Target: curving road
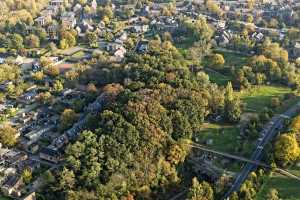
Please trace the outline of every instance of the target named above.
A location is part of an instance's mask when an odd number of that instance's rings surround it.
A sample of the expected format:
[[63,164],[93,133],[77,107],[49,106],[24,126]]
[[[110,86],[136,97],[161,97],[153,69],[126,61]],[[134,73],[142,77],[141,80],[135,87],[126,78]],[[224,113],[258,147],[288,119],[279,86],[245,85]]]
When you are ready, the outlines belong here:
[[[291,118],[300,112],[300,101],[299,103],[295,105],[282,114],[274,117],[271,120],[264,128],[261,132],[261,138],[257,141],[256,148],[252,154],[251,158],[249,159],[259,162],[262,156],[263,151],[265,146],[276,137],[278,133],[283,127],[285,119],[287,119]],[[247,163],[243,168],[242,170],[236,178],[233,184],[229,190],[222,199],[227,199],[233,192],[238,191],[247,178],[249,174],[257,168],[257,165],[256,165],[252,163]]]

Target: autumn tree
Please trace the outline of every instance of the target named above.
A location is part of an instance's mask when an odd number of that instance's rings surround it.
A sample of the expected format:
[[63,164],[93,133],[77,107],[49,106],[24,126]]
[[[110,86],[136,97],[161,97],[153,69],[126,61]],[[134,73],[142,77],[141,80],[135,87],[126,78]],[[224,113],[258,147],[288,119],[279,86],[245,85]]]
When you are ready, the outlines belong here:
[[27,184],[29,184],[32,179],[32,174],[31,170],[26,168],[27,169],[24,169],[22,173],[22,177],[23,181]]
[[275,158],[279,163],[281,165],[286,166],[286,165],[291,163],[298,159],[300,154],[300,148],[295,135],[294,133],[286,133],[281,135],[280,135],[275,143],[275,150],[274,155],[275,153]]
[[280,200],[278,191],[276,189],[272,188],[272,190],[271,188],[267,194],[267,200]]
[[87,41],[90,47],[97,47],[98,45],[98,36],[96,32],[89,32],[85,34],[86,38]]
[[213,54],[209,56],[208,55],[208,59],[207,62],[208,66],[214,69],[222,69],[225,63],[225,62],[224,58],[222,54]]
[[39,37],[36,36],[32,34],[30,35],[25,38],[26,45],[31,48],[38,48],[40,45],[40,41]]
[[205,182],[198,183],[200,182],[196,179],[198,178],[193,178],[192,181],[192,185],[188,193],[188,199],[191,200],[213,200],[214,198],[213,190],[210,185],[210,184],[204,181]]
[[13,147],[17,142],[18,134],[16,129],[7,124],[5,124],[0,127],[0,142],[3,146],[8,147]]

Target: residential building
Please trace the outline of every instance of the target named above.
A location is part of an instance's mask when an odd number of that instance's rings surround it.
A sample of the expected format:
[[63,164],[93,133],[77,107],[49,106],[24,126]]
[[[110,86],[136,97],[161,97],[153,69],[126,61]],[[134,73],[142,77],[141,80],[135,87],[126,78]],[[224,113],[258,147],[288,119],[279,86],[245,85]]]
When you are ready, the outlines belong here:
[[4,195],[18,197],[22,196],[21,195],[21,193],[20,188],[23,183],[22,178],[19,176],[9,176],[1,187],[1,191],[2,191]]
[[42,148],[39,154],[39,157],[42,159],[46,160],[50,162],[57,163],[61,160],[62,156],[60,152],[58,150],[48,147],[44,147],[46,148]]
[[295,42],[297,43],[294,45],[293,53],[295,57],[300,57],[300,43],[299,42]]
[[59,6],[63,6],[64,4],[64,0],[51,0],[49,3],[49,5],[59,7]]
[[64,12],[61,17],[61,22],[63,27],[65,27],[69,29],[74,28],[76,26],[76,22],[75,13],[73,12]]

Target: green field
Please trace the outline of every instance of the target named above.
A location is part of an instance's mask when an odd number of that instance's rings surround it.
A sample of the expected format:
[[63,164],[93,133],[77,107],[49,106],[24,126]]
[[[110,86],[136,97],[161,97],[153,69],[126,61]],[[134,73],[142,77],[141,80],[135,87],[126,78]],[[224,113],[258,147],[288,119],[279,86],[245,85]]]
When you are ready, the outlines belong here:
[[243,102],[246,103],[246,109],[249,111],[253,111],[255,112],[260,111],[265,107],[269,107],[271,104],[271,100],[274,96],[275,97],[283,98],[284,95],[292,92],[291,88],[276,86],[258,86],[260,87],[253,88],[246,91],[242,91],[240,94],[240,97]]
[[[227,125],[222,125],[209,123],[205,123],[202,127],[202,130],[198,133],[194,135],[196,143],[204,144],[207,146],[212,148],[212,149],[231,153],[234,152],[239,145],[239,140],[237,139],[239,135],[239,131],[235,126]],[[206,144],[207,140],[212,140],[212,144]]]
[[249,58],[250,57],[239,53],[231,52],[225,49],[217,49],[219,50],[214,50],[214,53],[222,54],[225,60],[225,66],[228,67],[234,66],[237,67],[242,67],[242,66],[247,64]]
[[[300,198],[300,184],[298,180],[293,179],[289,178],[276,174],[272,174],[270,177],[266,178],[266,182],[261,189],[258,194],[256,200],[265,200],[267,194],[269,190],[273,188],[277,190],[279,193],[280,198],[283,200],[299,200]],[[300,167],[295,167],[290,170],[289,171],[296,175],[300,176]]]
[[209,75],[209,77],[210,81],[219,85],[226,85],[230,80],[231,82],[231,77],[227,76],[224,75],[218,72],[215,72],[209,69],[207,69],[206,68],[205,73]]
[[1,196],[1,193],[0,195],[0,200],[11,200],[9,198]]

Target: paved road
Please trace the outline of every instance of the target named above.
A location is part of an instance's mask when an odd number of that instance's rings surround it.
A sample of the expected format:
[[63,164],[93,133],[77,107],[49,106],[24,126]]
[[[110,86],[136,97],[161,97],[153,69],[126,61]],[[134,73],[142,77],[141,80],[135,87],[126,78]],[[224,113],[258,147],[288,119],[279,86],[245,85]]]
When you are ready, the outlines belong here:
[[[298,113],[300,112],[300,101],[299,103],[292,107],[288,110],[282,114],[274,117],[271,120],[264,128],[261,132],[261,137],[257,142],[255,151],[252,153],[251,160],[257,161],[259,162],[263,154],[264,148],[267,144],[275,138],[279,131],[279,130],[283,128],[283,125],[286,118],[290,118],[294,116]],[[242,170],[236,178],[232,186],[228,192],[225,195],[223,199],[227,199],[233,192],[238,191],[242,184],[244,183],[251,171],[254,171],[257,167],[257,165],[251,163],[247,163],[243,168]]]

